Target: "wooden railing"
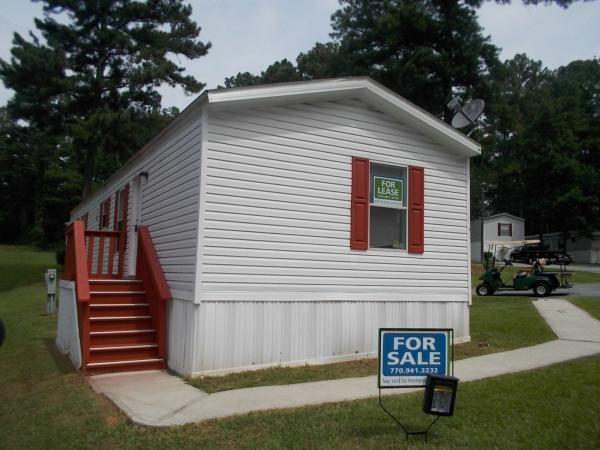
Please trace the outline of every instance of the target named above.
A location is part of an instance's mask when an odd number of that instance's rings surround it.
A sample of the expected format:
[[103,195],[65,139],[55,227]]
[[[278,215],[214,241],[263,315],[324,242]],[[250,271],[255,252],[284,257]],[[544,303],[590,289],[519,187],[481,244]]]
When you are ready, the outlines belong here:
[[85,244],[85,233],[83,221],[76,220],[68,224],[66,231],[66,247],[64,268],[62,279],[74,281],[76,294],[79,321],[79,325],[82,359],[83,368],[89,360],[89,304],[90,300],[89,277]]
[[151,315],[157,338],[159,358],[166,358],[166,301],[171,299],[170,291],[160,265],[160,263],[147,226],[140,225],[138,228],[138,243],[137,264],[136,271],[138,279],[142,280],[146,294],[146,300],[149,305]]
[[[126,233],[122,231],[85,230],[85,236],[87,240],[87,266],[91,278],[123,278]],[[115,255],[117,260],[115,265]]]

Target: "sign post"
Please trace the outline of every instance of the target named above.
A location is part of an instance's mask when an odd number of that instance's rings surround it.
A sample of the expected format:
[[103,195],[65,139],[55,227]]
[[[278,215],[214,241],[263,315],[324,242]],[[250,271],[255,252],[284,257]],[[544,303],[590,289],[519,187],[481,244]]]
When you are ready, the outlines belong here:
[[[441,415],[452,415],[458,379],[452,377],[453,371],[453,329],[416,329],[380,328],[379,334],[378,386],[379,390],[379,401],[381,408],[402,428],[408,440],[409,435],[427,435],[429,430]],[[409,431],[383,404],[380,389],[426,387],[432,392],[427,397],[428,407],[423,406],[423,411],[437,416],[425,431]],[[433,393],[438,391],[433,384],[452,390],[451,395],[452,405],[451,409],[444,409],[444,414],[440,414],[432,405]],[[439,399],[439,394],[434,399]]]

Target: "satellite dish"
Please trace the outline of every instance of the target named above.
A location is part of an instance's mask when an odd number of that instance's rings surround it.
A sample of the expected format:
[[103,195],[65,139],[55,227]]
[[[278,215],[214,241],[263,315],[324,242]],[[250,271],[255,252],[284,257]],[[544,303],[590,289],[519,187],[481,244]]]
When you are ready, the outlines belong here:
[[484,101],[480,99],[474,99],[466,103],[464,107],[460,105],[460,99],[457,96],[448,103],[447,107],[456,112],[451,123],[454,128],[463,128],[470,125],[475,126],[477,120],[482,113],[484,108]]

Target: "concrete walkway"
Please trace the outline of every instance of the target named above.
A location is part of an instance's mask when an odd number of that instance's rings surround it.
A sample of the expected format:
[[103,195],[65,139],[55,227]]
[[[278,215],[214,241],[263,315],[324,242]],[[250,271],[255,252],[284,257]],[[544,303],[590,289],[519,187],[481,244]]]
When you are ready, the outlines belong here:
[[[148,371],[92,376],[87,379],[96,391],[106,395],[136,423],[153,426],[179,425],[263,410],[288,408],[373,397],[378,395],[376,376],[253,388],[225,391],[209,395],[192,387],[179,378],[160,371]],[[536,300],[534,304],[560,339],[534,346],[455,361],[455,374],[462,382],[477,380],[500,375],[534,369],[557,363],[600,353],[600,321],[596,320],[580,309],[561,299]],[[384,395],[395,395],[421,390],[421,389],[383,390]]]

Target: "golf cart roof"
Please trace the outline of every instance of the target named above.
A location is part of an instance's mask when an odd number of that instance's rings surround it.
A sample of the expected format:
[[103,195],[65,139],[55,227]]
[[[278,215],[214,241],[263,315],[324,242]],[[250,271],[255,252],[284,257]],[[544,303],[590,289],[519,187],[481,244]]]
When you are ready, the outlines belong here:
[[488,241],[489,246],[490,245],[517,245],[534,244],[538,244],[542,241],[535,239],[533,240],[526,240],[504,241]]

